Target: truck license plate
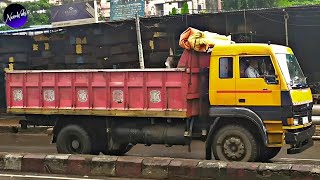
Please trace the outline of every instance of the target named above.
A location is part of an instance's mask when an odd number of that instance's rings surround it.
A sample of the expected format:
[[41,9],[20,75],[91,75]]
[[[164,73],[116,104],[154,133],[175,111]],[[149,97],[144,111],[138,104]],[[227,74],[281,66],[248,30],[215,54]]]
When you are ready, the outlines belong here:
[[303,124],[305,124],[309,122],[308,119],[308,117],[303,117],[302,120],[303,120]]

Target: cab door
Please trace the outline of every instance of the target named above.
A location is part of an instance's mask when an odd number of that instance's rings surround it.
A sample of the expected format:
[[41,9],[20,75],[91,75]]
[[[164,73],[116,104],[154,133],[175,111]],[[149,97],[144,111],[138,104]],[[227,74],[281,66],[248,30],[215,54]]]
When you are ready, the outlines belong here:
[[217,56],[213,56],[211,60],[210,67],[210,79],[209,90],[210,104],[214,106],[234,106],[236,97],[235,90],[236,86],[235,79],[235,57],[231,56],[223,56],[225,57]]
[[[237,106],[254,107],[261,107],[257,109],[264,111],[271,108],[264,108],[267,107],[280,107],[281,103],[281,98],[280,83],[276,82],[276,75],[272,61],[270,56],[249,56],[241,57],[241,56],[237,58],[237,63],[239,68],[236,74],[236,102]],[[258,61],[258,68],[256,68],[260,75],[264,75],[268,78],[260,77],[250,77],[246,76],[246,70],[251,64],[247,61],[254,60]],[[274,76],[273,80],[269,81],[270,76]],[[240,69],[244,67],[246,69]],[[263,109],[260,108],[263,107]]]

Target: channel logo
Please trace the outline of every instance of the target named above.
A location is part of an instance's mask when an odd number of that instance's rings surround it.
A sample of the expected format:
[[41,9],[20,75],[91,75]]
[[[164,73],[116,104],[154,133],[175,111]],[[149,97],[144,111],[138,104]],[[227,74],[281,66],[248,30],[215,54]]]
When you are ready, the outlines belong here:
[[26,8],[19,4],[10,4],[9,7],[8,5],[4,11],[3,18],[3,22],[4,20],[5,24],[12,28],[16,29],[21,27],[25,25],[27,21],[28,17]]

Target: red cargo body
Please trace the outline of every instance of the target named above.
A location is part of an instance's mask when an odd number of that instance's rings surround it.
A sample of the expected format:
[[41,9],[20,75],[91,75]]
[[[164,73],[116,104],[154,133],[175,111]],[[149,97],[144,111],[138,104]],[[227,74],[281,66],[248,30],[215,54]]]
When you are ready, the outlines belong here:
[[[199,67],[195,61],[190,74],[190,68],[156,69],[126,69],[94,70],[80,70],[14,71],[6,73],[6,84],[7,110],[9,113],[22,114],[57,114],[80,115],[122,116],[141,117],[161,117],[184,118],[198,115],[199,111]],[[182,56],[188,57],[189,51]]]

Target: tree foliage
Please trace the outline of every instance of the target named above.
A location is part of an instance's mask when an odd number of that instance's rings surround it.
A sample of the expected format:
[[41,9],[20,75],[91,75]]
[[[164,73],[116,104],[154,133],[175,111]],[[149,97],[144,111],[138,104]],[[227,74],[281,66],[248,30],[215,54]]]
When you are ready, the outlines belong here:
[[183,7],[181,9],[181,14],[189,14],[189,10],[188,3],[186,2],[184,2]]
[[172,11],[169,11],[169,15],[185,14],[189,14],[189,10],[188,3],[186,2],[184,2],[183,6],[181,6],[183,7],[178,9],[174,7],[173,6]]
[[[51,14],[50,7],[51,9],[51,4],[49,4],[48,0],[38,0],[40,1],[32,2],[26,2],[20,3],[27,9],[28,13],[28,21],[26,25],[28,27],[32,25],[43,25],[50,24],[51,20]],[[38,12],[40,11],[45,11],[43,12]]]
[[282,7],[296,6],[303,5],[315,5],[320,4],[320,0],[279,0],[278,5]]
[[174,6],[174,8],[172,8],[172,13],[170,10],[169,15],[176,15],[177,14],[177,10]]
[[224,0],[223,3],[223,9],[226,10],[232,10],[249,9],[260,8],[279,7],[285,7],[301,5],[311,5],[320,4],[320,0]]
[[248,9],[261,8],[276,7],[278,3],[278,0],[224,0],[223,7],[224,10],[231,10]]

